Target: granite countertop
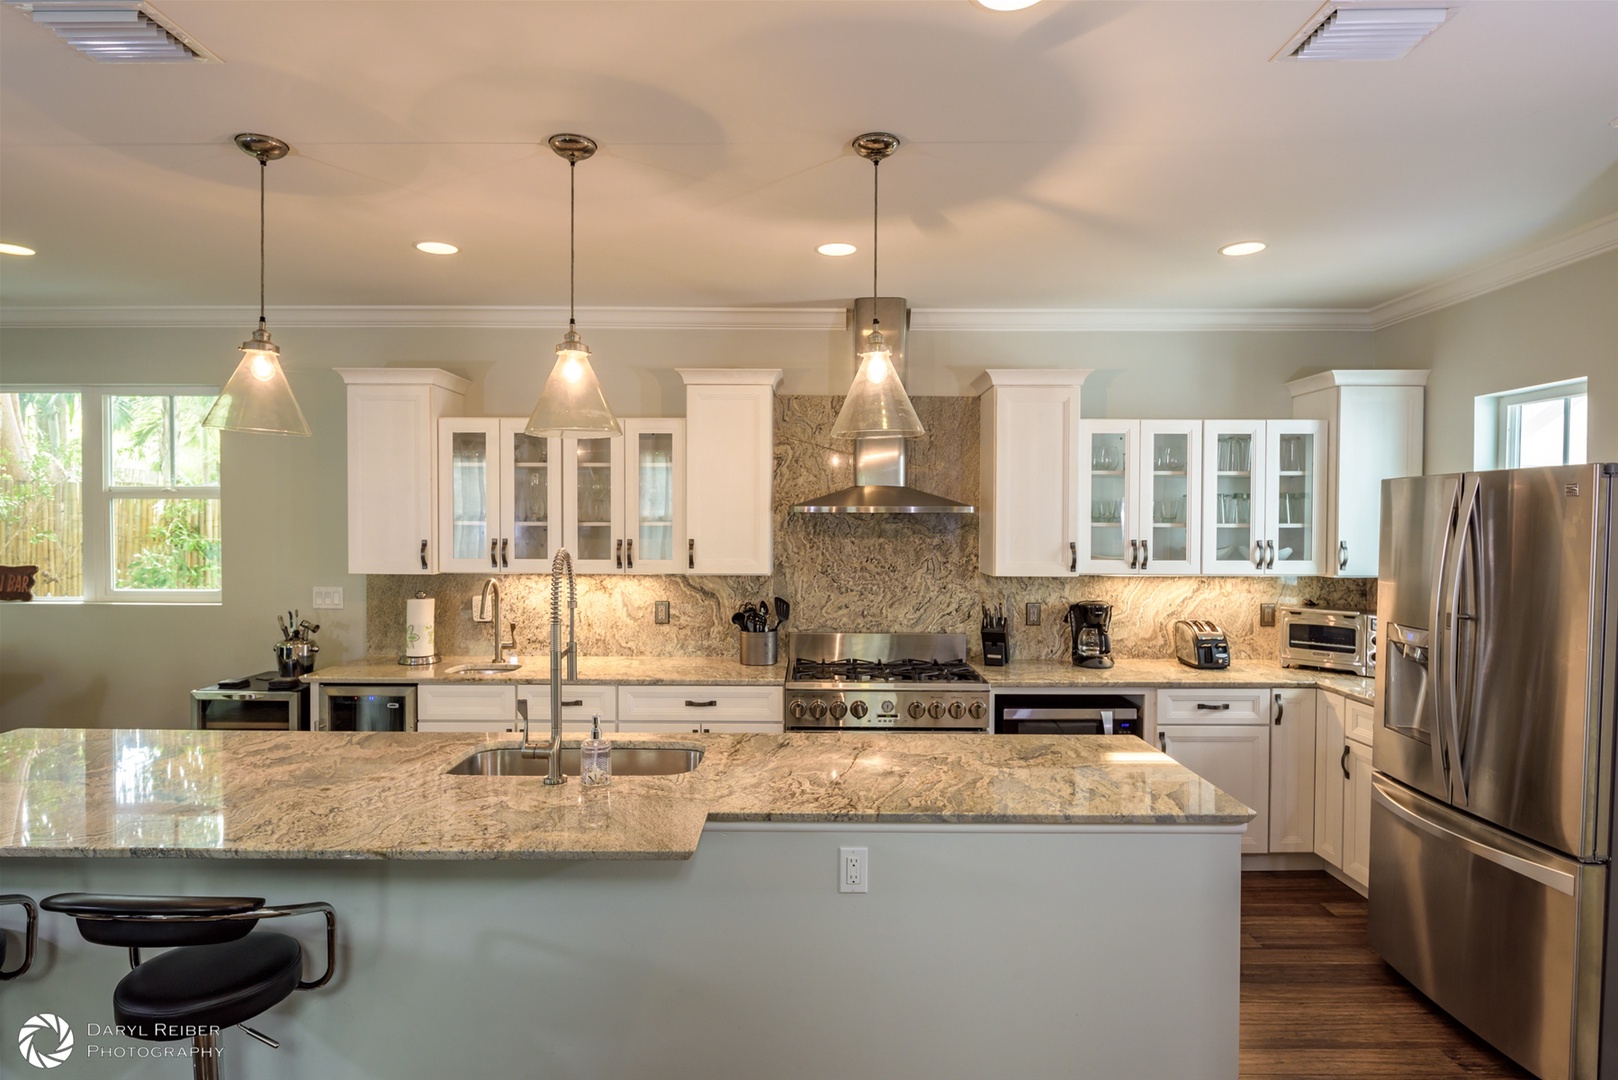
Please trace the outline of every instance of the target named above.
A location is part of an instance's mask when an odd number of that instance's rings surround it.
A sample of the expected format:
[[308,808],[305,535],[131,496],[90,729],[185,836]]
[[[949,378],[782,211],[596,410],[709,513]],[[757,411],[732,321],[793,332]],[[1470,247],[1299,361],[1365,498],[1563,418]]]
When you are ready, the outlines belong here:
[[[732,657],[695,656],[686,657],[584,656],[579,659],[579,677],[568,684],[781,685],[785,682],[785,666],[743,666]],[[549,653],[514,657],[524,663],[518,670],[494,675],[447,674],[447,668],[462,664],[489,662],[490,656],[446,657],[435,665],[408,666],[399,664],[396,656],[373,657],[316,671],[305,677],[307,681],[339,683],[474,683],[507,682],[522,683],[549,682]]]
[[0,734],[0,856],[327,859],[683,859],[692,856],[707,820],[865,823],[1242,825],[1254,812],[1168,757],[1130,736],[997,737],[990,735],[827,733],[715,735],[666,740],[620,735],[616,743],[702,747],[706,756],[696,772],[673,777],[617,777],[608,790],[585,792],[575,777],[562,787],[546,787],[538,777],[451,776],[445,770],[478,748],[513,744],[511,737],[413,733],[299,733],[177,730],[25,729]]
[[993,689],[1016,687],[1136,688],[1208,687],[1212,688],[1321,687],[1371,704],[1375,680],[1349,675],[1283,667],[1273,662],[1236,660],[1226,669],[1193,669],[1173,659],[1118,659],[1111,669],[1076,668],[1069,660],[1013,660],[1009,665],[997,667],[974,665]]

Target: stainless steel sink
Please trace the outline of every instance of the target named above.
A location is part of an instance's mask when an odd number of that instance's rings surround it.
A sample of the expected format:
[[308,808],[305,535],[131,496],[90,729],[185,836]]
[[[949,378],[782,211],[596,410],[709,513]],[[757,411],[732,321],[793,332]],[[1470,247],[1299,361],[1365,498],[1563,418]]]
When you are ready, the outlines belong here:
[[[682,774],[696,769],[703,756],[702,750],[664,747],[639,748],[614,746],[610,751],[613,774],[620,776],[650,776]],[[545,776],[549,769],[544,756],[527,756],[517,747],[481,750],[447,770],[452,775],[503,776]],[[561,770],[564,775],[577,776],[580,771],[580,752],[576,746],[561,751]]]
[[518,662],[503,661],[498,663],[494,662],[472,663],[456,665],[445,669],[445,675],[470,674],[498,674],[507,673],[518,670],[522,665]]

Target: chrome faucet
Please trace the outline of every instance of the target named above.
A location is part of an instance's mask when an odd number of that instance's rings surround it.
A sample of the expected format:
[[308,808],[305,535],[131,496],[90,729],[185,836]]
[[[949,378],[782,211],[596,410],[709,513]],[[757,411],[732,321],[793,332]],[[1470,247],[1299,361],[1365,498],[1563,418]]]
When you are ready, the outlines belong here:
[[[559,771],[562,734],[562,659],[567,658],[567,680],[577,680],[577,648],[574,636],[576,605],[576,591],[571,558],[564,548],[554,557],[551,572],[550,651],[549,663],[551,732],[547,748],[529,747],[530,736],[526,702],[519,700],[519,710],[523,724],[521,751],[526,755],[548,757],[548,768],[544,783],[548,785],[558,785],[566,782]],[[568,639],[565,649],[561,643],[561,586],[564,575],[568,586]]]
[[[480,608],[484,611],[492,614],[494,645],[493,663],[497,664],[506,663],[504,652],[507,648],[515,650],[515,622],[511,624],[511,640],[502,640],[501,599],[497,579],[490,577],[484,583],[480,600]],[[489,600],[491,589],[493,593],[492,612],[489,606]]]

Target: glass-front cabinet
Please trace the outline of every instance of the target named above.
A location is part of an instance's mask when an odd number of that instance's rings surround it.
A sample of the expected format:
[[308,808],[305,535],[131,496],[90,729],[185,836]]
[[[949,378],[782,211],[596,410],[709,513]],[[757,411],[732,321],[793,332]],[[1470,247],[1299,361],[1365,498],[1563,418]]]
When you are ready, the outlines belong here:
[[624,571],[636,573],[667,574],[683,572],[684,566],[678,559],[681,540],[685,536],[684,449],[685,423],[684,419],[633,419],[624,421],[628,473],[624,508],[627,527],[624,548]]
[[1198,574],[1201,557],[1199,507],[1202,442],[1200,421],[1082,420],[1081,425],[1080,511],[1084,518],[1080,531],[1077,572],[1096,574]]
[[505,571],[546,572],[558,538],[554,524],[559,519],[561,490],[554,441],[525,434],[526,418],[447,418],[440,420],[440,569],[447,572],[492,573]]
[[1308,420],[1271,420],[1267,421],[1206,421],[1204,435],[1203,572],[1209,574],[1261,574],[1318,575],[1324,497],[1325,441],[1323,424]]
[[556,549],[561,505],[561,493],[553,447],[559,440],[530,435],[525,432],[526,421],[506,418],[501,421],[500,440],[501,495],[499,520],[502,529],[500,555],[501,569],[522,572],[547,572]]
[[623,570],[623,437],[618,437],[560,439],[563,492],[562,532],[577,573],[609,573]]

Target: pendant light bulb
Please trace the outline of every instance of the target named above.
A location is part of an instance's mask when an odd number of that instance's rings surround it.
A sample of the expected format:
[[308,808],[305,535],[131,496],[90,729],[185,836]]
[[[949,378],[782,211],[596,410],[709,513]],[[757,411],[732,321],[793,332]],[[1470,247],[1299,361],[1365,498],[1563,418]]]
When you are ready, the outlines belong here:
[[873,329],[860,356],[867,381],[873,385],[881,385],[892,372],[891,357],[892,353],[879,329],[875,329],[878,323],[873,320]]
[[260,318],[251,338],[240,346],[241,358],[235,370],[201,424],[205,427],[244,432],[306,436],[312,434],[279,363],[279,349],[271,340],[264,314],[265,257],[265,178],[268,162],[286,156],[291,148],[281,140],[260,134],[242,133],[233,138],[239,149],[256,159],[260,166]]

